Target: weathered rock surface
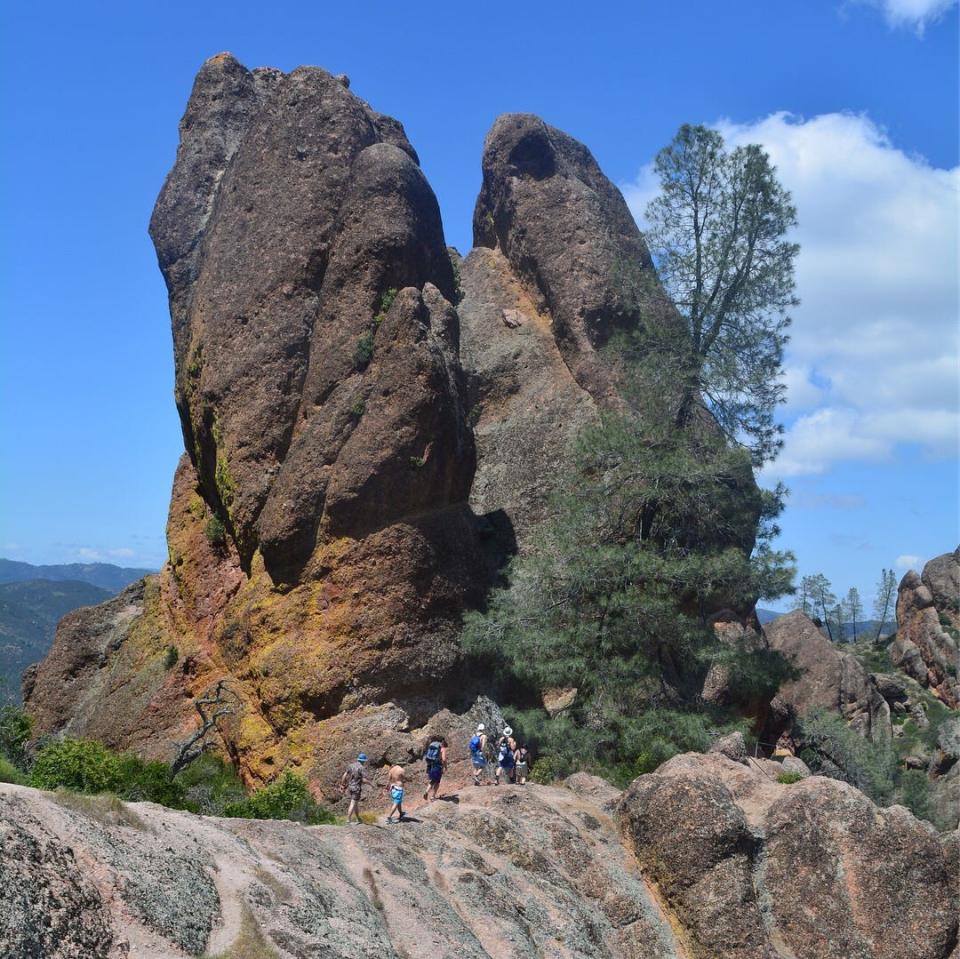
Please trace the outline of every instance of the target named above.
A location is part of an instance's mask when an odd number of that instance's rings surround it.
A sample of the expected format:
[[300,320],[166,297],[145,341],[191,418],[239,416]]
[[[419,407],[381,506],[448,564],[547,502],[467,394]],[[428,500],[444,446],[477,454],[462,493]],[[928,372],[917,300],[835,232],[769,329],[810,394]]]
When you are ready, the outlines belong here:
[[889,648],[893,663],[922,685],[926,686],[950,708],[960,708],[960,690],[957,631],[960,626],[957,585],[960,580],[960,549],[938,557],[926,564],[922,576],[911,570],[900,581],[896,610],[897,634]]
[[[506,513],[522,551],[543,517],[578,433],[604,410],[624,409],[626,402],[620,361],[603,349],[616,333],[654,331],[679,340],[687,335],[660,285],[644,241],[618,189],[605,176],[585,145],[530,114],[507,114],[499,117],[485,139],[482,163],[483,181],[474,214],[474,249],[460,264],[463,369],[467,371],[479,461],[470,502],[478,513]],[[737,540],[752,547],[754,528],[749,521]],[[745,497],[755,490],[752,477],[744,477]],[[705,429],[716,427],[706,414]]]
[[[313,957],[550,957],[630,959],[723,959],[744,958],[946,959],[956,944],[956,838],[943,840],[900,807],[880,811],[851,786],[815,777],[794,785],[776,784],[764,761],[739,764],[722,757],[687,754],[636,780],[625,794],[583,773],[556,787],[444,787],[448,800],[426,805],[408,800],[408,821],[396,826],[303,827],[293,823],[210,819],[146,804],[119,805],[110,799],[76,799],[0,784],[0,874],[16,892],[0,906],[0,951],[5,955],[157,959],[224,951],[240,941],[283,959]],[[47,952],[10,952],[43,938]]]
[[839,650],[806,615],[798,610],[778,618],[763,628],[770,648],[783,654],[800,672],[799,678],[784,683],[778,695],[800,718],[818,707],[838,714],[862,735],[875,739],[889,740],[891,735],[890,708],[871,677],[852,654]]
[[901,807],[880,810],[850,785],[815,776],[786,787],[721,755],[699,756],[688,754],[671,759],[655,773],[638,778],[621,798],[617,814],[623,833],[645,873],[655,884],[673,921],[684,930],[688,956],[716,959],[781,959],[789,955],[809,959],[947,959],[957,945],[956,872],[935,832]]

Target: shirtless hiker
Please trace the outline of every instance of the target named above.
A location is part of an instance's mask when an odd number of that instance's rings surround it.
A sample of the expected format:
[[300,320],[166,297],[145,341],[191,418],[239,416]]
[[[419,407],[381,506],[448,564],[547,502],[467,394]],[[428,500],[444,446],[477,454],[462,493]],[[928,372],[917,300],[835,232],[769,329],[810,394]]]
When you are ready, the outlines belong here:
[[[403,767],[396,763],[389,770],[387,787],[393,804],[386,819],[386,823],[402,822],[404,818],[402,806],[404,791],[405,776]],[[393,818],[396,811],[396,819]]]

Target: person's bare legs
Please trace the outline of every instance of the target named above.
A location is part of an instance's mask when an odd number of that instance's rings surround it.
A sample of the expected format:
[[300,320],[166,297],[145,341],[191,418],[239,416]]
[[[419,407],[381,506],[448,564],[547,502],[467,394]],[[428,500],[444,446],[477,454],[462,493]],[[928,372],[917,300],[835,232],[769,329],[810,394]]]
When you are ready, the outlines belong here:
[[350,823],[351,816],[355,817],[356,822],[361,822],[359,811],[359,804],[360,800],[357,798],[351,797],[348,807],[346,818],[347,822]]

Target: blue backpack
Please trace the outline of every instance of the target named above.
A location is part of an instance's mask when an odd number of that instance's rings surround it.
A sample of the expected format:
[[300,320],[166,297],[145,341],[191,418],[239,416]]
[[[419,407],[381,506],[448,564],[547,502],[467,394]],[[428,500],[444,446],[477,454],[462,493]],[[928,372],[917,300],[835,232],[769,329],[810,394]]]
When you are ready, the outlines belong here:
[[481,742],[481,737],[477,734],[472,737],[469,744],[470,754],[475,755],[480,752]]
[[438,741],[432,741],[429,745],[424,757],[428,767],[432,767],[441,764],[441,743]]

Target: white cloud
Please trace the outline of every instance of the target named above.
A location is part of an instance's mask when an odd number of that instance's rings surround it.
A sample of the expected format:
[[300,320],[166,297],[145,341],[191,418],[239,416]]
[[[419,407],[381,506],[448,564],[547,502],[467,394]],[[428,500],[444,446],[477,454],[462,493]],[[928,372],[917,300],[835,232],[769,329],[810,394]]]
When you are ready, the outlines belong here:
[[93,562],[101,560],[101,553],[95,549],[87,547],[80,547],[76,549],[76,554],[79,559]]
[[888,23],[893,27],[905,27],[912,28],[922,35],[926,26],[936,21],[955,5],[958,0],[865,0],[872,6],[882,9]]
[[117,558],[128,559],[136,555],[133,549],[123,547],[121,548],[115,548],[108,550],[108,555],[112,558]]
[[905,554],[897,557],[895,564],[898,569],[908,570],[913,569],[918,570],[920,566],[920,557],[912,554]]
[[[960,424],[958,413],[958,220],[960,216],[960,169],[939,169],[894,147],[882,129],[865,116],[833,113],[806,120],[779,112],[752,124],[717,123],[729,144],[760,142],[769,153],[780,178],[793,195],[799,216],[797,282],[802,305],[796,310],[784,369],[789,401],[784,411],[788,430],[783,455],[767,470],[768,478],[821,473],[838,461],[891,459],[899,443],[917,443],[928,457],[955,454]],[[637,219],[657,188],[649,166],[623,191]]]

